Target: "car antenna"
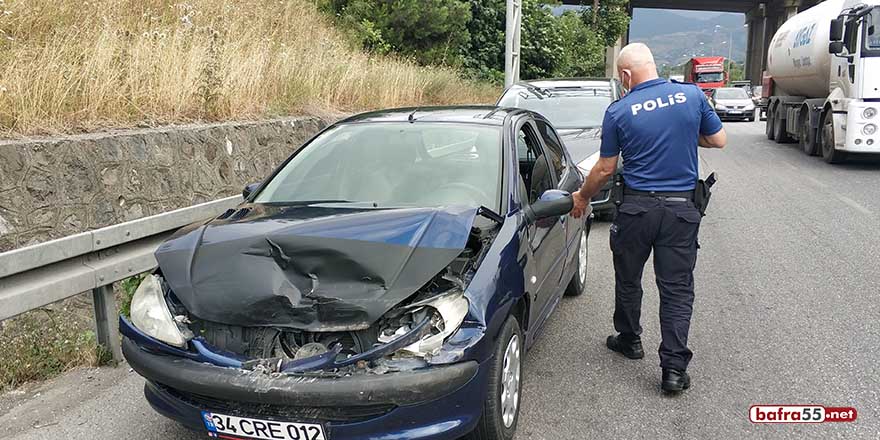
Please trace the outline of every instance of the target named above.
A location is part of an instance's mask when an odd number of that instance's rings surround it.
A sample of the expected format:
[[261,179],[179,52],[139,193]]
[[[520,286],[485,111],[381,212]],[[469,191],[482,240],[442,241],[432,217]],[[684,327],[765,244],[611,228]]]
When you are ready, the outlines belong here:
[[415,118],[415,114],[419,109],[420,108],[415,108],[409,115],[408,118],[408,122],[413,123],[417,120]]

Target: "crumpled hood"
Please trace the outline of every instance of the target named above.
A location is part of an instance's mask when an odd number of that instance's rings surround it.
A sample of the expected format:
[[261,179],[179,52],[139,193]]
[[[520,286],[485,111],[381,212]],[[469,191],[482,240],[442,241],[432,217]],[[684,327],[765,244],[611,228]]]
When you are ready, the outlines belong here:
[[201,319],[230,325],[251,326],[278,326],[314,332],[366,329],[386,312],[410,296],[445,268],[465,248],[477,211],[473,208],[351,209],[304,207],[275,207],[263,205],[244,205],[235,212],[198,227],[184,229],[160,246],[155,255],[164,278],[175,295],[191,314]]

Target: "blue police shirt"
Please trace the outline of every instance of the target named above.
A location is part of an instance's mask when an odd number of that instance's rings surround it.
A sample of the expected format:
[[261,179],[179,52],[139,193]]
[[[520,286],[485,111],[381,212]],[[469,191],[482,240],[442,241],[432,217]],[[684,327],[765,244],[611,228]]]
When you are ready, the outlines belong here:
[[608,108],[604,118],[600,156],[607,157],[622,155],[624,180],[627,186],[636,190],[674,192],[693,190],[699,177],[698,164],[698,134],[713,135],[722,129],[722,122],[709,104],[702,90],[695,85],[667,81],[661,77],[637,85],[627,94]]

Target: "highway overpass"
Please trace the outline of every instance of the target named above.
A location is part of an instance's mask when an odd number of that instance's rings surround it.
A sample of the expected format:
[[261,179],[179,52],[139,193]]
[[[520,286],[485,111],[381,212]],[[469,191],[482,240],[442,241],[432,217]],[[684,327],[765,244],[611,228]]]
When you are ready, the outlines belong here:
[[[820,0],[657,0],[630,0],[630,8],[678,9],[683,10],[730,12],[744,13],[748,32],[746,66],[746,76],[755,84],[759,84],[766,65],[768,47],[771,39],[781,24],[801,10],[811,7],[820,2]],[[626,34],[616,47],[609,48],[606,57],[606,70],[609,75],[614,75],[614,61],[619,50],[629,40]],[[576,5],[585,3],[589,4],[590,0],[563,0],[564,4]]]

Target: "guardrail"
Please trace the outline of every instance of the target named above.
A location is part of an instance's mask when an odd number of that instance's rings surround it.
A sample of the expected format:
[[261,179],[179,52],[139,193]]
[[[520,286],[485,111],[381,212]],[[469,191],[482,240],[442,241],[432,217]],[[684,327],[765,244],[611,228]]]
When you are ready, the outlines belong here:
[[241,196],[235,196],[176,210],[17,249],[0,254],[0,321],[69,297],[91,290],[94,304],[97,341],[118,361],[122,359],[116,315],[116,306],[112,284],[134,275],[153,270],[157,264],[153,254],[159,245],[178,228],[217,215],[241,202]]

